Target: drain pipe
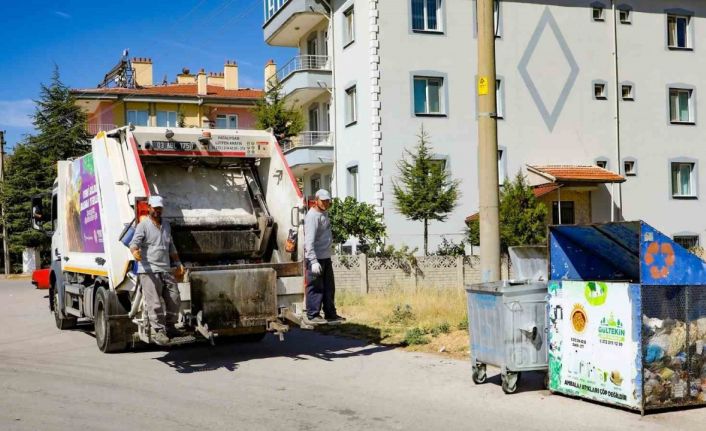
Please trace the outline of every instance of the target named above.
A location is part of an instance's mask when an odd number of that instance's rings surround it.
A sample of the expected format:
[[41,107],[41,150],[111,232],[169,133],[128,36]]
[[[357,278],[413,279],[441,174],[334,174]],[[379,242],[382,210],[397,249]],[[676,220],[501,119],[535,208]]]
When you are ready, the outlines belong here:
[[[621,157],[620,111],[621,91],[619,77],[618,37],[617,32],[618,13],[615,0],[611,0],[612,18],[613,59],[614,71],[614,77],[615,99],[614,103],[615,111],[615,136],[617,160],[617,171],[619,175],[623,175],[623,167]],[[619,183],[617,189],[617,198],[618,212],[617,217],[619,221],[623,219],[622,183]],[[614,182],[611,186],[611,221],[615,221],[615,212],[616,198],[614,192]]]

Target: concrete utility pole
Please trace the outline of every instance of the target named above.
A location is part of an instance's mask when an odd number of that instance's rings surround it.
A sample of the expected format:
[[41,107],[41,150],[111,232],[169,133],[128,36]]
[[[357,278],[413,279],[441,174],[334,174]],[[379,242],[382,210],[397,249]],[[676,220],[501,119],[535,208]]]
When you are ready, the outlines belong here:
[[500,270],[499,203],[497,126],[496,115],[496,91],[495,46],[494,0],[477,0],[478,86],[478,157],[480,216],[480,244],[481,252],[480,259],[481,281],[487,282],[500,280]]
[[[5,219],[5,209],[3,204],[0,210],[0,215],[2,218],[2,232],[4,255],[4,270],[5,276],[10,275],[10,261],[9,248],[7,238],[7,231]],[[5,131],[0,131],[0,184],[4,184],[4,173],[5,151]]]

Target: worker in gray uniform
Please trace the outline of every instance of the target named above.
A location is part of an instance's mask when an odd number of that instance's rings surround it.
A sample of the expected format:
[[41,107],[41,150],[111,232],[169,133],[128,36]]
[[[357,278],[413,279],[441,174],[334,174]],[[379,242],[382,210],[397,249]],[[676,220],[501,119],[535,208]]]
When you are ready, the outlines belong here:
[[[331,204],[331,196],[327,190],[321,189],[316,192],[316,203],[306,214],[304,222],[304,247],[306,271],[306,315],[303,322],[313,325],[343,322],[345,319],[337,314],[335,303],[335,282],[331,258],[333,241],[330,220],[327,212]],[[320,313],[323,307],[324,319]]]
[[[177,322],[180,305],[180,297],[176,279],[174,274],[183,274],[184,268],[181,263],[172,239],[170,223],[162,218],[163,200],[161,196],[150,196],[148,200],[149,210],[149,216],[143,219],[137,226],[129,248],[138,263],[138,278],[142,289],[152,331],[152,340],[159,345],[166,345],[170,342],[170,338],[179,334],[175,327]],[[162,306],[162,299],[166,307],[166,313]]]

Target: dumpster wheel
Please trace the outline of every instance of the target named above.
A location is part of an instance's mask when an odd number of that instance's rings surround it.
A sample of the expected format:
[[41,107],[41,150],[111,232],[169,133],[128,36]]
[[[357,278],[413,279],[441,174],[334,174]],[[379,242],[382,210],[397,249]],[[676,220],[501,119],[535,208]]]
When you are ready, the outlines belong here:
[[503,392],[507,394],[511,394],[516,392],[519,384],[520,378],[521,373],[513,373],[509,372],[506,374],[501,374],[501,384]]
[[472,379],[475,384],[481,384],[485,383],[487,379],[487,375],[486,368],[485,364],[479,364],[472,367]]

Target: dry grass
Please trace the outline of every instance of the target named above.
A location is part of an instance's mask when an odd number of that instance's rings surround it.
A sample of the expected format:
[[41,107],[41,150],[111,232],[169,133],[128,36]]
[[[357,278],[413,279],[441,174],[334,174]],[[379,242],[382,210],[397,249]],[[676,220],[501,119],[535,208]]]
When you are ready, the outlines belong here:
[[337,306],[339,314],[347,316],[347,324],[326,328],[325,331],[369,340],[376,343],[406,346],[408,350],[442,353],[457,357],[467,356],[469,343],[468,338],[466,308],[466,294],[464,290],[423,288],[413,291],[397,289],[384,292],[365,295],[348,292],[337,292]]

